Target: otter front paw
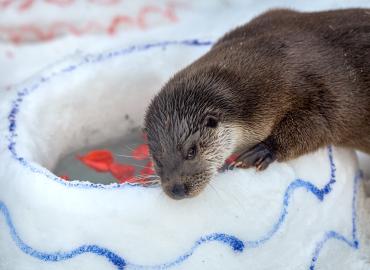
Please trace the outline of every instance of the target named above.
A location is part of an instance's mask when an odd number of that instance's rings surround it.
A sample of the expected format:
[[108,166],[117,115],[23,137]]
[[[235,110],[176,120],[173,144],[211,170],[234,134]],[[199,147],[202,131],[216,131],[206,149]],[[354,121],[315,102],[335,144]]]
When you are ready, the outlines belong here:
[[241,153],[231,165],[231,168],[237,167],[244,168],[248,168],[254,166],[259,170],[263,170],[267,168],[272,162],[276,160],[276,155],[269,149],[267,145],[263,143],[259,143],[253,147]]

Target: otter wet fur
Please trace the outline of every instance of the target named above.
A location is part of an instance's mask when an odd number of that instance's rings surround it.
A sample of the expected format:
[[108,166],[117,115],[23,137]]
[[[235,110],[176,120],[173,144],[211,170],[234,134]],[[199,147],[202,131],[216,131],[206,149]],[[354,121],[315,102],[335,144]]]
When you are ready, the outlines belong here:
[[304,13],[287,10],[273,10],[256,17],[248,23],[228,33],[215,43],[209,52],[172,77],[154,98],[146,111],[145,124],[150,152],[165,193],[175,199],[193,197],[203,190],[230,154],[239,153],[233,166],[246,167],[254,166],[260,171],[274,161],[285,161],[316,150],[327,145],[334,145],[353,148],[370,153],[370,9],[348,9],[310,13]]

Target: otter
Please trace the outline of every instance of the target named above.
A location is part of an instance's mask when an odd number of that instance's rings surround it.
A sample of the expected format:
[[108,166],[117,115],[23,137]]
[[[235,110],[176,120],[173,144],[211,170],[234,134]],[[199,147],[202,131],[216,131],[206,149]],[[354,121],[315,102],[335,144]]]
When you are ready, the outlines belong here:
[[232,166],[247,167],[255,166],[259,170],[264,170],[274,161],[286,161],[328,145],[334,145],[353,148],[370,153],[370,9],[351,9],[308,13],[282,9],[268,11],[226,34],[215,43],[207,53],[173,76],[152,100],[146,112],[144,128],[147,134],[149,148],[164,191],[174,200],[192,197],[200,193],[232,153],[239,153]]

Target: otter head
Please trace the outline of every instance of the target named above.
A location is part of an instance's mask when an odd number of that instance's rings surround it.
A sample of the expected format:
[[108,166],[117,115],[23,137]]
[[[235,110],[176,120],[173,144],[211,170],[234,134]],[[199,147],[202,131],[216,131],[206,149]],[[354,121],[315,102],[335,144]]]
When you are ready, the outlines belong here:
[[154,98],[147,110],[145,120],[145,130],[147,134],[149,148],[156,172],[161,179],[161,185],[166,194],[175,200],[194,196],[201,192],[224,163],[225,159],[232,153],[236,138],[234,121],[230,120],[230,115],[236,115],[233,111],[235,107],[227,82],[218,72],[195,72],[191,73],[183,72],[173,77]]

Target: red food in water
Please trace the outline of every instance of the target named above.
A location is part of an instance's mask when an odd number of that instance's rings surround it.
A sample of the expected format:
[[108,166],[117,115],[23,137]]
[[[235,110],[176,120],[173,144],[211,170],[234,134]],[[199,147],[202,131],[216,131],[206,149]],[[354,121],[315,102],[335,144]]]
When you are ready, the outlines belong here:
[[[120,183],[140,183],[145,184],[146,178],[145,176],[149,176],[155,174],[154,165],[152,161],[148,161],[145,167],[140,171],[141,177],[135,177],[135,167],[127,164],[122,164],[115,162],[111,151],[104,149],[100,150],[94,150],[89,152],[82,156],[76,156],[80,161],[88,167],[93,169],[98,172],[110,172],[113,176]],[[144,160],[149,158],[149,149],[147,144],[141,144],[132,151],[132,155],[133,159],[138,160]],[[70,178],[67,176],[62,176],[62,178],[67,180]],[[146,135],[144,134],[144,139],[146,139]]]
[[134,180],[135,167],[134,167],[130,165],[116,163],[112,163],[110,166],[110,171],[113,176],[117,179],[119,183],[132,182],[134,182],[135,178]]
[[87,153],[86,155],[82,156],[77,156],[78,159],[87,166],[93,169],[98,172],[107,172],[110,170],[110,166],[114,161],[114,159],[112,153],[108,150],[95,150]]
[[144,160],[149,158],[149,149],[147,144],[142,144],[140,145],[132,151],[132,155],[134,159],[139,160]]
[[140,172],[141,175],[146,176],[155,174],[155,171],[153,167],[153,163],[154,162],[150,161],[146,164],[145,168],[143,168]]

